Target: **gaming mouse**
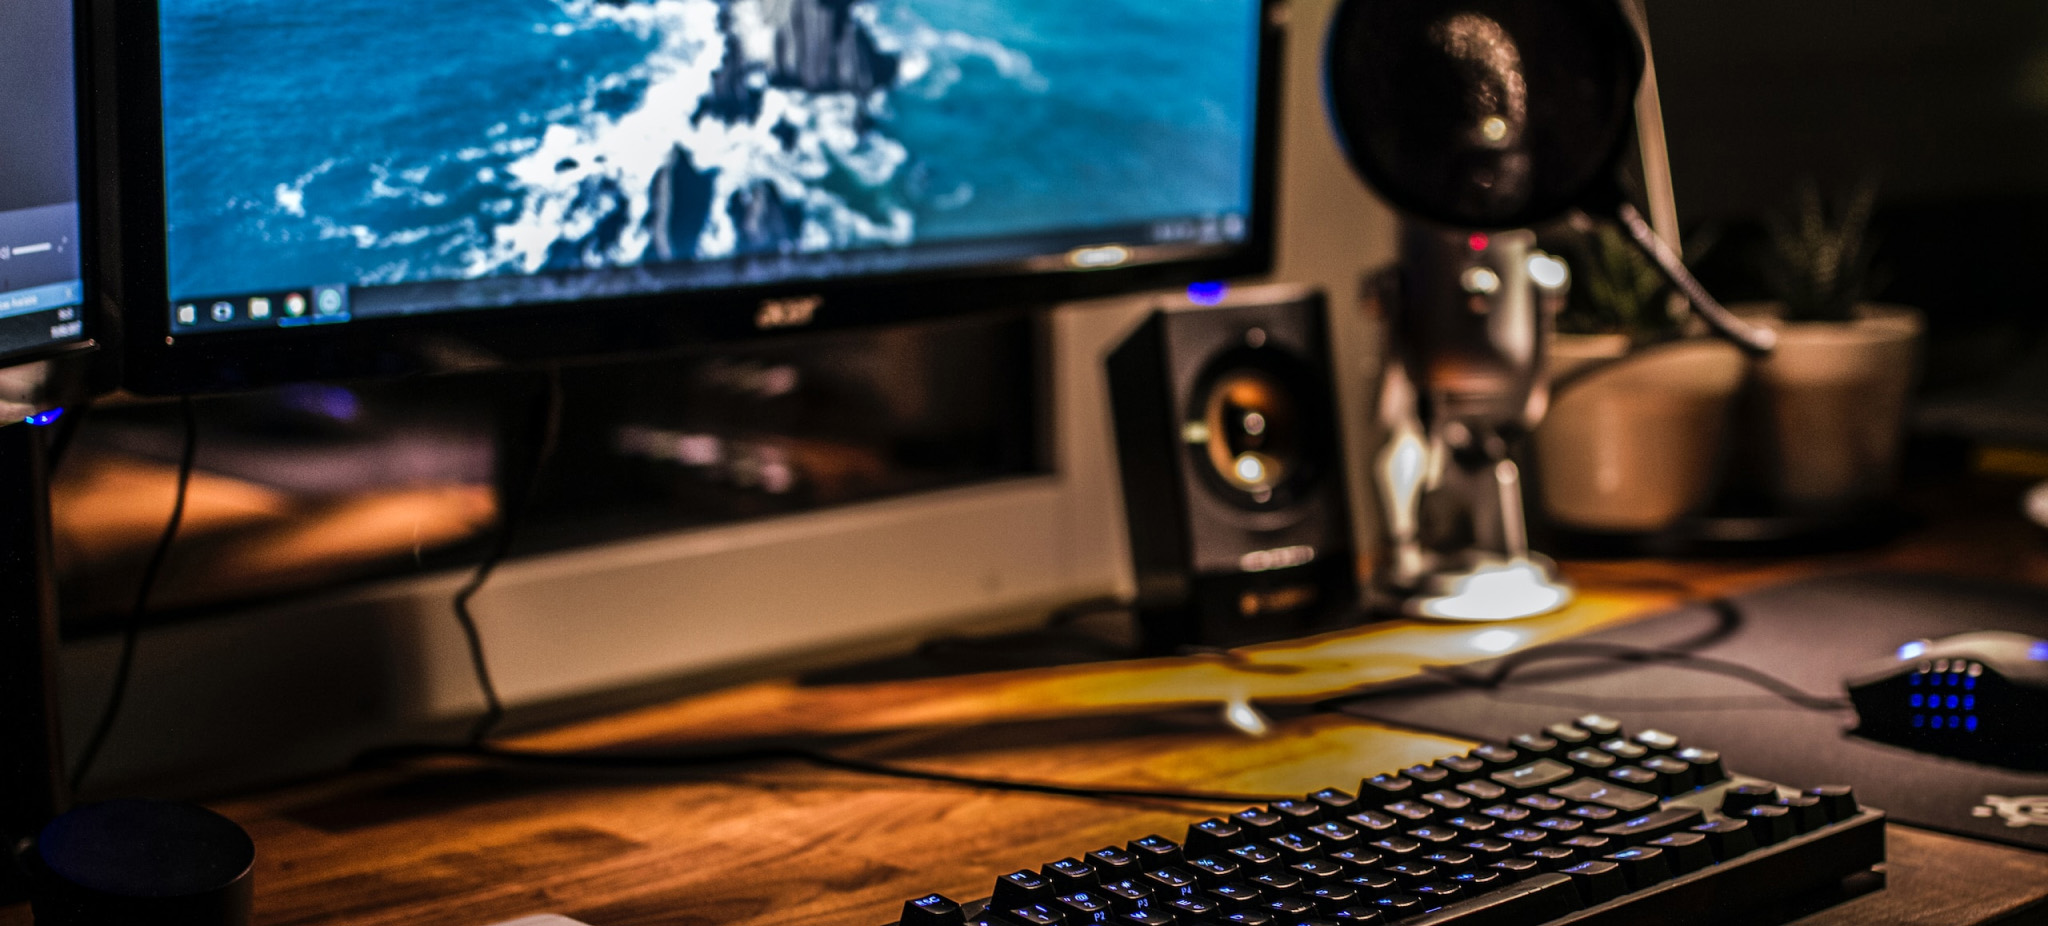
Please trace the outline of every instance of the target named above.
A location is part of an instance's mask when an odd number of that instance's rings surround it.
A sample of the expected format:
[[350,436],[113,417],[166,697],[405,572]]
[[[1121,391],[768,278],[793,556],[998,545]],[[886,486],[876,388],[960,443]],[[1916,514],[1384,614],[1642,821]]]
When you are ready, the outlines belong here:
[[1986,631],[1910,642],[1900,647],[1895,656],[1867,667],[1844,681],[1858,716],[1857,735],[1926,752],[2022,768],[2048,768],[2048,640],[2007,632]]

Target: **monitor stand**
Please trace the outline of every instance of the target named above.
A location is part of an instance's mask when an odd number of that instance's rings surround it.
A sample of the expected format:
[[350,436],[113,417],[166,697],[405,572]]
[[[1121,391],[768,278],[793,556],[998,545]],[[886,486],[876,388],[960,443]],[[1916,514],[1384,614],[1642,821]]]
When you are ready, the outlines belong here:
[[27,900],[27,891],[13,858],[16,846],[68,807],[69,798],[63,777],[58,718],[56,712],[57,634],[54,571],[52,567],[46,453],[40,429],[17,424],[0,427],[0,838],[7,858],[0,860],[0,905]]

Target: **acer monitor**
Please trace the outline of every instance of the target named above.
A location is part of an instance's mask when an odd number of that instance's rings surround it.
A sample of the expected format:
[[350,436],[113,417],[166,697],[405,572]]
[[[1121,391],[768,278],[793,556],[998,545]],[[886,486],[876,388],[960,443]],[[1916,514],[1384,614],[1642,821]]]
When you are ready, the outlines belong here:
[[786,329],[812,329],[1015,307],[1260,273],[1271,265],[1278,25],[1276,0],[526,0],[478,5],[345,0],[314,5],[160,0],[121,5],[115,31],[123,221],[121,297],[129,333],[127,385],[148,394],[230,390],[296,380],[361,378],[653,351]]

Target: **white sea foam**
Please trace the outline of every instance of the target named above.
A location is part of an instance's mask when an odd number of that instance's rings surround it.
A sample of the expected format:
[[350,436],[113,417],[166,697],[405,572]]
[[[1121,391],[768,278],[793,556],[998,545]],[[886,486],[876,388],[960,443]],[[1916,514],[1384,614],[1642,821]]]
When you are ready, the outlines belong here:
[[306,213],[304,200],[306,187],[314,180],[334,169],[337,165],[337,159],[328,159],[309,171],[297,177],[289,184],[281,183],[276,186],[274,193],[274,201],[279,210],[295,217],[305,217]]

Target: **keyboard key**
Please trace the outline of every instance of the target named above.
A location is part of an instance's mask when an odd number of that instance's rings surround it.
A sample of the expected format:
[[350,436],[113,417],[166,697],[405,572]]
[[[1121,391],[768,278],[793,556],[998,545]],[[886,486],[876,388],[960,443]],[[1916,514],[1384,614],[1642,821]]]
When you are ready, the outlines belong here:
[[1639,767],[1656,775],[1658,780],[1653,790],[1663,796],[1671,796],[1691,790],[1697,785],[1696,776],[1690,764],[1666,755],[1655,755],[1639,763]]
[[1555,757],[1565,751],[1559,741],[1552,737],[1538,733],[1523,733],[1510,739],[1509,745],[1528,756],[1539,757]]
[[1327,917],[1342,909],[1350,907],[1359,902],[1357,888],[1340,882],[1310,888],[1300,895],[1311,901],[1320,915]]
[[1168,866],[1140,875],[1139,881],[1149,887],[1156,896],[1169,900],[1177,898],[1197,896],[1201,891],[1201,881],[1195,873],[1175,867]]
[[1568,751],[1593,742],[1594,738],[1592,734],[1573,724],[1560,723],[1546,726],[1543,731],[1544,735],[1558,742],[1562,748]]
[[1670,733],[1654,729],[1639,731],[1630,740],[1653,753],[1666,754],[1676,751],[1680,745],[1678,738]]
[[1495,801],[1507,796],[1508,790],[1500,785],[1489,780],[1483,779],[1474,779],[1462,782],[1455,786],[1455,790],[1479,801]]
[[1315,824],[1304,832],[1321,844],[1324,854],[1339,851],[1360,844],[1361,840],[1359,830],[1345,823],[1332,821]]
[[1787,808],[1795,832],[1800,833],[1810,832],[1826,825],[1830,822],[1819,798],[1810,795],[1803,794],[1778,798],[1777,805]]
[[1529,808],[1515,805],[1495,805],[1482,809],[1481,814],[1505,823],[1521,822],[1533,814]]
[[1396,860],[1417,854],[1423,849],[1423,843],[1405,836],[1389,835],[1373,841],[1369,846]]
[[1387,857],[1369,848],[1359,847],[1340,850],[1331,854],[1326,861],[1342,865],[1346,870],[1347,875],[1357,875],[1373,869]]
[[1116,847],[1106,847],[1088,853],[1084,860],[1087,864],[1096,869],[1104,883],[1118,879],[1133,877],[1143,870],[1136,859],[1123,849]]
[[1206,856],[1191,860],[1188,864],[1189,868],[1204,886],[1211,887],[1240,880],[1247,875],[1233,857],[1225,856]]
[[1380,774],[1363,780],[1359,791],[1360,795],[1399,796],[1412,792],[1415,788],[1415,782],[1399,775]]
[[1468,756],[1455,755],[1441,758],[1431,763],[1447,773],[1446,781],[1453,783],[1465,781],[1485,771],[1485,763]]
[[1491,863],[1487,867],[1500,873],[1507,881],[1516,881],[1540,873],[1544,870],[1542,861],[1534,857],[1521,856],[1501,859]]
[[1469,835],[1486,834],[1501,825],[1499,820],[1479,814],[1459,814],[1443,819],[1442,823],[1456,828]]
[[1127,846],[1128,853],[1139,860],[1142,869],[1148,871],[1154,870],[1167,866],[1180,864],[1184,857],[1180,846],[1158,835],[1150,835],[1140,839],[1131,841]]
[[1115,913],[1107,896],[1090,891],[1079,891],[1056,897],[1052,904],[1047,905],[1050,910],[1064,917],[1069,926],[1081,926],[1107,923]]
[[1486,744],[1472,750],[1469,755],[1483,763],[1489,771],[1497,771],[1513,767],[1522,763],[1524,759],[1518,751],[1508,746],[1497,744]]
[[1573,806],[1568,813],[1573,816],[1591,822],[1603,823],[1611,820],[1621,814],[1613,808],[1600,805],[1581,804]]
[[1460,844],[1460,847],[1474,854],[1475,858],[1482,864],[1500,860],[1513,854],[1516,848],[1515,844],[1502,839],[1487,837],[1482,837]]
[[1780,805],[1768,804],[1753,807],[1737,816],[1750,824],[1750,829],[1759,845],[1766,846],[1785,841],[1795,835],[1795,831],[1790,809]]
[[1051,900],[1055,894],[1049,881],[1039,874],[1028,870],[1021,870],[999,877],[996,881],[990,906],[998,910],[1007,910],[1043,904]]
[[1600,750],[1614,756],[1620,760],[1628,762],[1636,762],[1649,755],[1649,750],[1628,740],[1616,737],[1603,742],[1599,745]]
[[1176,926],[1178,918],[1166,912],[1147,909],[1141,911],[1122,913],[1111,921],[1119,926]]
[[1575,802],[1592,803],[1613,807],[1624,812],[1634,812],[1644,810],[1657,805],[1658,799],[1653,795],[1614,783],[1607,783],[1588,778],[1582,778],[1549,790],[1551,795]]
[[1229,914],[1222,918],[1221,922],[1235,926],[1272,926],[1278,921],[1271,913],[1261,910],[1241,910]]
[[1244,844],[1248,836],[1235,824],[1225,820],[1212,818],[1190,826],[1183,842],[1185,854],[1189,856],[1202,856],[1223,852],[1232,846]]
[[1594,835],[1577,835],[1554,843],[1557,847],[1567,849],[1574,852],[1576,858],[1583,860],[1593,859],[1624,847],[1609,837]]
[[1281,870],[1258,875],[1249,882],[1256,887],[1268,898],[1295,893],[1302,888],[1302,879],[1300,875],[1290,870]]
[[1440,880],[1419,886],[1414,889],[1414,894],[1423,901],[1427,908],[1437,908],[1464,898],[1465,890],[1454,881]]
[[1831,822],[1839,822],[1856,816],[1860,811],[1852,787],[1844,785],[1825,785],[1807,789],[1803,793],[1820,799],[1823,808]]
[[1263,902],[1263,894],[1259,889],[1245,882],[1233,882],[1216,886],[1209,889],[1210,894],[1225,910],[1233,912],[1252,908]]
[[1473,798],[1463,793],[1453,790],[1440,789],[1420,795],[1420,800],[1427,803],[1446,810],[1461,810],[1473,804]]
[[1319,858],[1300,862],[1290,866],[1290,870],[1298,876],[1305,887],[1311,887],[1315,885],[1340,883],[1350,871],[1345,863],[1326,858]]
[[1209,897],[1198,895],[1178,898],[1168,903],[1165,909],[1181,921],[1198,923],[1207,922],[1212,918],[1224,912],[1219,904]]
[[1614,862],[1599,860],[1579,862],[1560,871],[1571,877],[1585,903],[1592,905],[1606,902],[1627,893],[1629,889],[1625,876]]
[[1065,920],[1063,916],[1044,905],[1033,905],[1028,907],[1004,909],[999,916],[1000,920],[1014,926],[1064,926]]
[[1338,820],[1363,808],[1356,796],[1348,792],[1329,787],[1309,795],[1307,799],[1320,805],[1324,808],[1323,820],[1328,821]]
[[1375,908],[1364,906],[1350,906],[1333,911],[1329,915],[1332,920],[1346,926],[1380,926],[1387,922],[1382,913]]
[[1379,909],[1388,920],[1398,920],[1423,912],[1427,909],[1419,898],[1407,893],[1395,893],[1380,896],[1373,901],[1374,906]]
[[1094,868],[1081,860],[1070,857],[1043,866],[1040,873],[1050,884],[1054,895],[1061,895],[1092,887],[1100,883],[1100,876]]
[[1516,799],[1515,804],[1543,813],[1554,813],[1563,809],[1567,806],[1568,802],[1560,798],[1545,794],[1528,794]]
[[1322,852],[1320,843],[1312,837],[1301,833],[1288,833],[1281,836],[1266,840],[1266,845],[1276,850],[1281,857],[1282,863],[1289,865],[1321,856]]
[[942,895],[934,893],[905,902],[899,921],[902,926],[964,926],[965,918],[959,904]]
[[1523,765],[1492,773],[1488,779],[1518,794],[1524,794],[1541,791],[1573,777],[1575,773],[1572,767],[1552,759],[1545,758]]
[[1265,910],[1286,922],[1290,922],[1314,915],[1316,911],[1314,903],[1304,898],[1286,896],[1268,900],[1264,906]]
[[1237,825],[1247,836],[1248,840],[1269,838],[1280,835],[1287,830],[1286,822],[1281,816],[1260,808],[1248,808],[1231,816],[1230,821]]
[[1502,885],[1510,880],[1502,871],[1489,867],[1483,867],[1472,870],[1460,872],[1452,876],[1451,881],[1466,889],[1468,894],[1481,893]]
[[1358,891],[1361,898],[1374,898],[1398,891],[1399,887],[1399,880],[1381,871],[1376,870],[1369,873],[1359,873],[1346,878],[1344,882]]
[[1673,875],[1671,868],[1661,849],[1650,846],[1638,846],[1605,855],[1602,859],[1619,865],[1631,890],[1640,890],[1670,879]]
[[1423,802],[1414,800],[1405,800],[1385,805],[1382,809],[1388,813],[1410,822],[1423,822],[1435,816],[1435,808]]
[[1753,807],[1774,801],[1778,795],[1778,790],[1775,785],[1760,783],[1746,783],[1727,789],[1723,794],[1721,810],[1725,816],[1736,817]]
[[1704,836],[1708,846],[1717,861],[1724,862],[1754,850],[1758,844],[1750,831],[1748,822],[1737,819],[1715,821],[1691,827],[1689,831]]
[[1617,765],[1619,761],[1612,755],[1593,747],[1583,747],[1567,753],[1564,759],[1586,772],[1602,772]]
[[1227,850],[1226,855],[1236,861],[1243,872],[1254,875],[1278,869],[1283,866],[1283,860],[1278,850],[1268,846],[1255,844],[1248,844]]
[[1476,866],[1476,858],[1473,853],[1453,848],[1440,850],[1426,854],[1422,858],[1422,862],[1436,866],[1439,870],[1449,874],[1470,870]]
[[1499,839],[1526,846],[1533,846],[1547,843],[1550,839],[1550,834],[1546,831],[1526,826],[1516,826],[1501,831],[1497,834]]
[[1407,836],[1426,844],[1437,845],[1452,843],[1464,837],[1463,832],[1451,826],[1431,825],[1407,830]]
[[1662,849],[1675,875],[1690,874],[1714,863],[1712,852],[1701,833],[1683,832],[1669,834],[1650,841],[1648,845]]
[[1654,794],[1658,793],[1660,781],[1658,775],[1639,766],[1631,765],[1610,769],[1605,776],[1614,783]]
[[1649,843],[1667,834],[1679,832],[1704,821],[1704,813],[1696,807],[1674,807],[1650,812],[1595,830],[1595,834],[1611,837],[1626,845],[1634,846]]
[[1268,811],[1280,817],[1284,822],[1283,829],[1289,831],[1299,830],[1324,820],[1323,809],[1321,805],[1309,800],[1304,799],[1281,801],[1268,805]]
[[1596,714],[1588,714],[1575,719],[1574,724],[1579,728],[1598,738],[1609,738],[1622,734],[1622,727],[1619,721],[1607,716]]
[[1429,788],[1448,784],[1449,772],[1432,764],[1424,764],[1411,766],[1402,770],[1401,774],[1413,781],[1420,787]]
[[1673,756],[1694,766],[1697,785],[1706,786],[1726,780],[1727,776],[1723,767],[1720,754],[1716,751],[1692,747],[1687,747],[1676,751]]
[[1557,871],[1577,863],[1578,859],[1570,849],[1554,846],[1543,846],[1524,853],[1522,857],[1534,861],[1545,871]]
[[1568,817],[1549,817],[1535,822],[1533,826],[1561,836],[1574,834],[1584,828],[1585,821]]
[[1420,861],[1404,861],[1382,866],[1384,872],[1395,877],[1404,886],[1411,890],[1415,887],[1436,880],[1439,876],[1439,870],[1436,866]]
[[1133,913],[1149,909],[1155,904],[1155,895],[1150,886],[1135,879],[1126,878],[1102,885],[1098,890],[1100,894],[1108,897],[1113,910],[1119,913]]
[[1366,810],[1345,817],[1345,822],[1357,828],[1363,833],[1371,833],[1389,830],[1399,825],[1401,821],[1387,814],[1378,811]]

